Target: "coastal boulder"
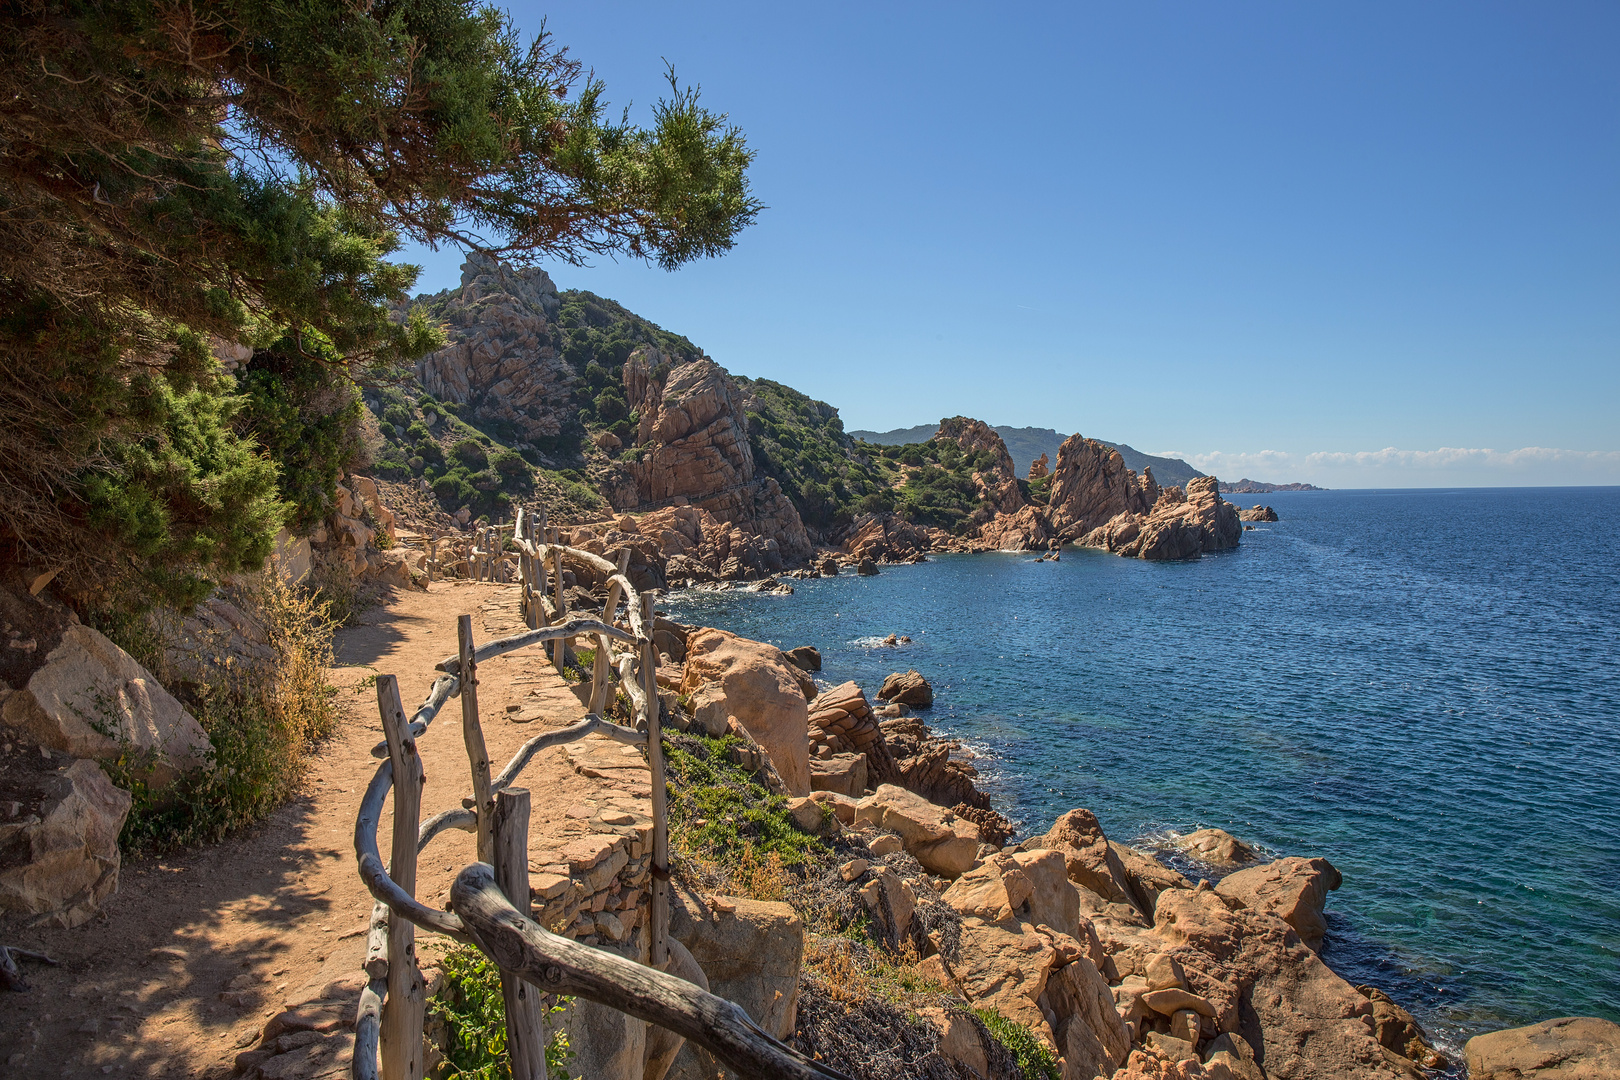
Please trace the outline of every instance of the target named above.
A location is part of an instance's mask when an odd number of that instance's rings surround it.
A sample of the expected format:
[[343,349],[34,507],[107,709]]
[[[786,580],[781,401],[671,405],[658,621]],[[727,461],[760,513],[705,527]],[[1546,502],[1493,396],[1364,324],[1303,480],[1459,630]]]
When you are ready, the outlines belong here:
[[1258,521],[1263,522],[1275,522],[1279,520],[1278,516],[1272,507],[1257,504],[1251,508],[1239,511],[1240,520],[1248,522]]
[[1605,1019],[1567,1016],[1527,1026],[1493,1032],[1469,1039],[1464,1049],[1470,1080],[1598,1080],[1620,1080],[1620,1025]]
[[959,877],[975,863],[980,840],[977,825],[905,789],[885,783],[857,804],[856,821],[872,823],[877,829],[898,834],[907,852],[932,873],[953,879]]
[[879,700],[887,702],[904,704],[915,708],[927,708],[932,705],[934,696],[931,684],[921,674],[913,669],[903,673],[890,673],[875,696]]
[[1053,531],[1064,540],[1076,539],[1121,514],[1144,514],[1150,510],[1160,494],[1149,470],[1140,478],[1126,466],[1123,458],[1117,450],[1102,443],[1076,434],[1060,445],[1052,481],[1048,513]]
[[698,629],[689,636],[681,692],[691,695],[706,687],[719,686],[727,713],[768,753],[789,795],[807,796],[811,789],[809,761],[808,705],[799,684],[799,671],[787,662],[778,648],[714,629]]
[[75,623],[64,630],[60,641],[21,691],[9,695],[0,711],[6,724],[24,731],[38,744],[81,758],[106,758],[130,750],[151,760],[151,784],[164,787],[182,773],[205,764],[212,747],[201,726],[149,672],[110,640],[90,627]]
[[1254,850],[1223,830],[1215,828],[1204,828],[1175,838],[1172,842],[1174,846],[1186,854],[1212,866],[1221,867],[1237,866],[1258,861]]
[[1136,905],[1129,887],[1124,866],[1109,844],[1095,815],[1087,809],[1076,808],[1059,817],[1045,835],[1029,842],[1024,846],[1057,851],[1063,856],[1069,880],[1096,895],[1106,902]]
[[810,759],[811,783],[812,790],[833,792],[858,799],[864,796],[868,773],[865,755],[849,753],[834,753]]
[[1083,535],[1080,542],[1085,546],[1100,548],[1122,556],[1158,561],[1186,559],[1235,547],[1241,539],[1242,527],[1235,507],[1220,498],[1216,477],[1197,477],[1188,482],[1185,493],[1173,486],[1160,493],[1150,512],[1130,511],[1122,512]]
[[1216,891],[1229,901],[1242,907],[1274,914],[1290,925],[1309,949],[1319,952],[1327,929],[1324,911],[1327,892],[1338,888],[1342,882],[1341,874],[1325,859],[1289,857],[1227,875],[1216,887]]

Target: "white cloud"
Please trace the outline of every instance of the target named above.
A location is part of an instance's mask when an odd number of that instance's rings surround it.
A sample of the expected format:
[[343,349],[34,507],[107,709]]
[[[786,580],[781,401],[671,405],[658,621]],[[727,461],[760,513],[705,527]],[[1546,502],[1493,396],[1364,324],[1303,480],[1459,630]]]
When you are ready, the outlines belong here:
[[1301,455],[1283,451],[1186,453],[1164,452],[1166,456],[1182,457],[1200,470],[1232,481],[1243,477],[1272,483],[1307,482],[1327,487],[1528,486],[1620,484],[1620,451],[1583,451],[1538,447],[1502,451],[1486,448],[1441,448],[1434,450],[1406,450],[1390,447],[1381,450],[1349,452],[1321,451]]

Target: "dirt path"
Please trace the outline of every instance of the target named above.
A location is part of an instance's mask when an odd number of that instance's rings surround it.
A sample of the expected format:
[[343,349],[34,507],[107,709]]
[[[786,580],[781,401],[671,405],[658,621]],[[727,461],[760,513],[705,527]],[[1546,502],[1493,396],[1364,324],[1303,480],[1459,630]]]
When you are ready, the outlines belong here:
[[[352,832],[356,806],[377,764],[368,751],[381,738],[370,674],[397,674],[408,711],[425,697],[437,662],[456,651],[456,616],[471,612],[484,640],[517,629],[514,587],[439,582],[427,593],[401,593],[337,636],[338,665],[332,674],[344,718],[339,731],[313,758],[303,793],[260,825],[218,845],[167,859],[125,863],[119,890],[98,918],[77,929],[24,931],[8,943],[51,953],[62,967],[27,967],[33,991],[0,999],[0,1075],[7,1077],[218,1077],[229,1073],[237,1053],[256,1042],[267,1017],[276,1014],[304,988],[352,971],[359,965],[370,901],[354,870]],[[490,755],[497,768],[534,732],[575,722],[584,711],[578,698],[533,649],[480,665],[480,703]],[[558,749],[540,755],[523,775],[534,796],[531,849],[553,848],[585,831],[578,807],[601,794],[601,785],[578,775]],[[455,805],[471,790],[455,701],[420,741],[427,777],[422,817]],[[472,836],[452,832],[424,853],[417,894],[429,904],[441,903],[455,871],[474,857]]]

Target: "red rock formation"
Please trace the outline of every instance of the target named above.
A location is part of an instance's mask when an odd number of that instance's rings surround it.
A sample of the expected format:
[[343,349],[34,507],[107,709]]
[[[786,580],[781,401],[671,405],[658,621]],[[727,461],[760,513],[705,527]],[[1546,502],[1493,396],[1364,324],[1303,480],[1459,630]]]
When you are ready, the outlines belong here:
[[1236,508],[1221,498],[1216,477],[1198,477],[1189,482],[1186,495],[1176,486],[1165,490],[1150,513],[1124,512],[1086,534],[1082,541],[1085,546],[1098,547],[1123,556],[1155,560],[1184,559],[1237,546],[1241,536],[1241,526]]
[[[775,480],[757,473],[748,437],[741,394],[724,369],[706,357],[673,365],[652,346],[641,346],[627,359],[622,372],[628,398],[639,413],[640,460],[627,466],[635,484],[635,507],[620,505],[620,509],[649,509],[683,499],[726,523],[775,543],[784,564],[803,562],[811,553],[811,544],[800,517]],[[622,502],[628,491],[612,493]]]
[[1040,457],[1032,462],[1027,477],[1031,481],[1040,479],[1048,476],[1050,472],[1048,455],[1043,452]]
[[573,411],[571,388],[579,379],[554,346],[549,321],[560,305],[555,285],[542,269],[520,269],[474,254],[462,266],[460,302],[450,306],[445,314],[448,345],[416,361],[416,374],[424,389],[441,400],[471,406],[476,421],[509,423],[519,434],[518,448],[525,448],[527,441],[556,436]]
[[1148,468],[1140,478],[1128,468],[1119,452],[1111,447],[1076,434],[1060,445],[1047,514],[1053,531],[1066,541],[1077,539],[1123,512],[1145,514],[1151,510],[1159,498],[1159,489]]

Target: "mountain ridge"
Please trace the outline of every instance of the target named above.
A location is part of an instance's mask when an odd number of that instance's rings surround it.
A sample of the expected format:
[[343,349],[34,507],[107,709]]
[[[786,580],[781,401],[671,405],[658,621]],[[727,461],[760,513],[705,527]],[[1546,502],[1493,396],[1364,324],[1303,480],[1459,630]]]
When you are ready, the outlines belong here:
[[[1027,474],[1030,463],[1047,454],[1049,468],[1055,466],[1058,448],[1068,436],[1053,429],[991,425],[991,429],[1001,436],[1020,473]],[[1138,473],[1147,467],[1153,468],[1155,479],[1163,486],[1184,486],[1191,480],[1206,475],[1181,459],[1149,455],[1136,450],[1128,445],[1099,439],[1101,443],[1119,451],[1127,466]],[[877,432],[866,430],[848,431],[848,436],[877,445],[900,445],[925,442],[933,436],[939,425],[935,424]]]

